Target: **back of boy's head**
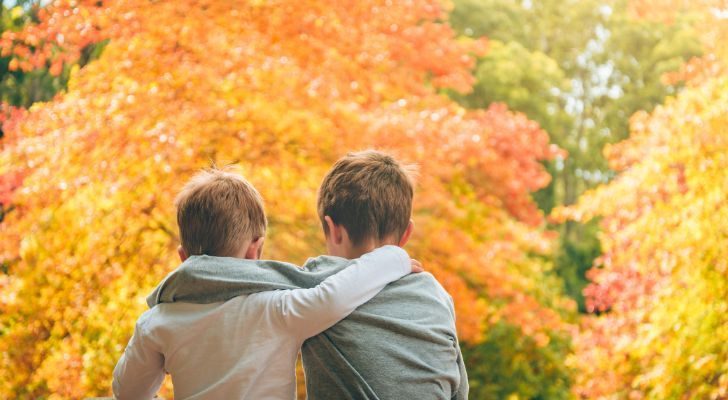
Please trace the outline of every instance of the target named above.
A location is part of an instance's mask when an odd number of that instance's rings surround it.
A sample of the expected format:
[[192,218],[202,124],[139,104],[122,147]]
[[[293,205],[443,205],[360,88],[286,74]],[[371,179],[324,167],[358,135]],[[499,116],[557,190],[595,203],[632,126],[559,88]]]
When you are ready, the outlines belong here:
[[212,168],[201,171],[188,182],[176,198],[177,218],[182,246],[188,255],[235,256],[246,241],[250,241],[265,235],[267,222],[261,197],[255,188],[241,176],[235,173],[229,167],[225,169]]
[[325,234],[329,234],[324,217],[328,216],[338,225],[342,225],[346,230],[353,245],[357,246],[370,239],[381,241],[388,239],[399,240],[405,232],[409,224],[412,210],[413,188],[410,167],[403,167],[391,156],[380,151],[369,150],[348,154],[337,161],[322,182],[319,192],[317,209]]

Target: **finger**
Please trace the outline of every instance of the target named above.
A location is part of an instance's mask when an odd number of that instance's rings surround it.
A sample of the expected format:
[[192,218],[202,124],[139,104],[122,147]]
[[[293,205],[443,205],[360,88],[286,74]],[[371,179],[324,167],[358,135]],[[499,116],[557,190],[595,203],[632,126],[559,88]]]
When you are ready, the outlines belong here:
[[411,268],[412,272],[422,272],[425,270],[424,269],[422,265],[418,260],[412,259],[411,260]]

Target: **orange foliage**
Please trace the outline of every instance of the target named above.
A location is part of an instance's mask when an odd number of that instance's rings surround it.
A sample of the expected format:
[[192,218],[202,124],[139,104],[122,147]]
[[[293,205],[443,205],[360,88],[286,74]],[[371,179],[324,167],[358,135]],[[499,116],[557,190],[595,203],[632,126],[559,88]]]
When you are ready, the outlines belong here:
[[[21,170],[0,175],[0,222],[5,212],[9,209],[12,202],[12,195],[21,185],[23,175]],[[24,110],[22,109],[10,106],[4,103],[0,103],[0,149],[10,145],[12,140],[3,133],[14,128],[18,121],[20,121],[24,115]]]
[[728,73],[728,52],[716,45],[728,39],[728,23],[702,8],[700,1],[692,10],[703,14],[699,27],[704,38],[721,38],[716,42],[706,43],[707,55],[689,63],[682,78],[688,80],[686,89],[650,113],[640,112],[631,117],[631,138],[605,149],[611,167],[621,172],[613,181],[585,194],[577,205],[554,211],[557,217],[584,220],[601,216],[603,254],[589,274],[592,283],[585,291],[588,309],[604,313],[585,318],[575,341],[576,354],[570,362],[580,370],[574,391],[582,398],[679,399],[728,399],[728,222]]
[[[437,1],[301,1],[297,2],[159,1],[55,1],[36,27],[4,38],[4,52],[12,48],[21,64],[39,65],[38,56],[66,62],[91,40],[111,39],[100,59],[73,73],[67,92],[50,103],[36,105],[7,132],[13,139],[0,156],[0,176],[22,173],[26,179],[11,199],[15,208],[0,225],[0,255],[11,271],[2,284],[0,397],[34,397],[48,392],[63,398],[108,392],[110,373],[152,286],[177,264],[174,252],[177,240],[172,207],[173,196],[189,175],[210,163],[238,162],[265,198],[271,224],[265,256],[299,262],[324,250],[314,206],[317,186],[332,162],[346,152],[369,147],[388,149],[403,160],[420,164],[415,204],[416,234],[408,251],[422,260],[455,298],[461,340],[478,343],[487,327],[503,317],[545,345],[548,331],[565,328],[559,310],[572,305],[557,296],[544,279],[545,264],[537,255],[548,253],[552,239],[538,229],[543,219],[529,195],[550,180],[540,162],[559,153],[537,124],[496,104],[487,110],[467,111],[436,92],[440,87],[469,90],[474,53],[483,53],[485,42],[457,40],[445,20],[447,10]],[[39,55],[22,50],[31,42],[59,43],[62,36],[67,55],[57,55],[50,44],[42,46]],[[80,25],[89,29],[72,34]]]

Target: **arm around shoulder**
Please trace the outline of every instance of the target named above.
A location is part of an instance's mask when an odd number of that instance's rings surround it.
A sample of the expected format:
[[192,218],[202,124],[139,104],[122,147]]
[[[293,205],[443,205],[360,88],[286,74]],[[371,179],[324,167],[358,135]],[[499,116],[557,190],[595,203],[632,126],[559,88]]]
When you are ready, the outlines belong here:
[[290,290],[277,292],[273,311],[279,315],[283,324],[292,331],[299,332],[303,339],[313,336],[327,329],[347,316],[359,306],[370,300],[389,283],[399,279],[412,271],[411,260],[404,250],[395,246],[384,246],[362,256],[345,269],[331,276],[314,288]]

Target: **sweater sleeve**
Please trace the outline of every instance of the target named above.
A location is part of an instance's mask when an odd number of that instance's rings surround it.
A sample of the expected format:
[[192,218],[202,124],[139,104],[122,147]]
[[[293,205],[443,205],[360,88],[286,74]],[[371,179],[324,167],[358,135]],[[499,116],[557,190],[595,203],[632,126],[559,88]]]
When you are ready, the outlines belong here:
[[[469,395],[469,384],[467,372],[461,350],[457,336],[457,328],[453,325],[452,329],[455,334],[453,346],[455,346],[457,355],[457,364],[460,380],[459,386],[451,398],[454,400],[467,400]],[[454,302],[451,296],[448,296],[448,305],[453,318],[453,324],[455,321],[455,315]]]
[[469,393],[469,384],[468,377],[466,369],[459,344],[456,340],[455,344],[457,347],[457,362],[460,375],[460,383],[458,388],[452,398],[456,400],[467,400]]
[[359,306],[370,300],[389,283],[399,279],[411,272],[411,262],[407,252],[396,246],[384,246],[362,256],[351,265],[320,283],[318,286],[308,289],[281,290],[270,293],[267,301],[268,305],[267,310],[281,324],[283,329],[297,333],[301,340],[317,335],[347,316]]
[[144,327],[145,318],[149,315],[145,312],[136,324],[134,333],[113,372],[113,380],[112,385],[114,398],[119,400],[132,399],[152,399],[160,387],[164,379],[164,357],[149,339]]

